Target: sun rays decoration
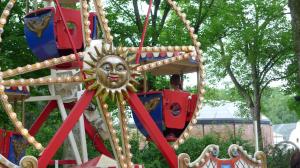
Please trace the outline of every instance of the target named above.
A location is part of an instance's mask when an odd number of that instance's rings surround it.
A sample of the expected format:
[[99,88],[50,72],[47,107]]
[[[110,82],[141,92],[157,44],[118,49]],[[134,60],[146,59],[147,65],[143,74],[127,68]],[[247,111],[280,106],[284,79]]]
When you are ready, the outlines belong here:
[[83,61],[92,68],[83,71],[90,76],[84,81],[93,83],[89,85],[88,90],[97,90],[95,96],[100,96],[104,101],[108,96],[112,100],[122,102],[127,95],[128,97],[128,91],[133,92],[137,91],[135,87],[139,84],[135,79],[136,76],[140,75],[140,73],[136,71],[136,64],[130,64],[134,58],[132,57],[128,57],[128,50],[116,50],[111,45],[108,49],[106,45],[103,42],[101,51],[98,47],[94,46],[95,51],[97,56],[94,56],[90,51],[88,54],[92,61]]

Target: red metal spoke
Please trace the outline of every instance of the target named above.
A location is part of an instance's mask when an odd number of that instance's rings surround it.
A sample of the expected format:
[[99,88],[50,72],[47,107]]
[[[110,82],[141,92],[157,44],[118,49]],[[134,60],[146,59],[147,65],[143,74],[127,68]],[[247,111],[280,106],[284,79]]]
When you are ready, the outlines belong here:
[[127,98],[128,102],[145,129],[148,133],[151,139],[156,145],[168,162],[171,168],[177,168],[178,166],[177,160],[177,156],[175,152],[171,146],[161,132],[146,109],[138,97],[136,93],[128,92],[129,96]]
[[90,103],[92,99],[95,94],[95,91],[85,91],[78,102],[75,105],[62,125],[51,140],[48,145],[43,152],[41,156],[38,160],[39,168],[46,168],[49,163],[54,155],[58,149],[62,144],[69,133],[75,125],[86,108]]
[[29,131],[29,133],[33,136],[35,136],[37,132],[38,132],[42,125],[47,119],[50,114],[57,106],[56,100],[53,100],[49,102],[43,110],[42,112],[31,127]]
[[84,124],[86,132],[89,137],[92,141],[94,145],[95,148],[101,153],[107,156],[112,158],[113,157],[111,153],[108,150],[104,144],[103,141],[100,136],[96,131],[95,129],[85,117],[84,118]]
[[147,29],[149,18],[151,10],[152,4],[152,0],[149,0],[149,5],[146,17],[144,24],[144,26],[142,34],[141,40],[138,51],[137,50],[136,57],[136,64],[137,64],[141,63],[139,61],[142,50],[143,45]]

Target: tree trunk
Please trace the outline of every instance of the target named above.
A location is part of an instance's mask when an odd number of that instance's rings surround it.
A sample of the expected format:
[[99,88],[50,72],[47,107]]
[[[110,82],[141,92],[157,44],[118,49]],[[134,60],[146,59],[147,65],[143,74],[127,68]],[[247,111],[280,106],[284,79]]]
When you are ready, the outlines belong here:
[[263,141],[261,127],[261,96],[260,92],[261,92],[259,83],[259,79],[257,73],[253,75],[253,83],[254,93],[254,107],[253,119],[256,120],[257,124],[258,143],[259,146],[258,146],[261,151],[263,148]]
[[294,39],[295,53],[298,60],[298,83],[300,88],[300,1],[298,0],[289,0],[289,5],[291,13],[292,19],[292,25],[294,37]]
[[263,139],[262,135],[261,122],[261,109],[260,98],[257,98],[260,100],[255,101],[255,104],[253,108],[254,108],[254,118],[252,119],[256,120],[257,124],[257,130],[259,150],[263,150]]
[[250,111],[252,115],[253,125],[253,129],[254,143],[255,141],[254,145],[256,148],[256,132],[255,134],[256,129],[254,123],[255,120],[257,123],[257,130],[258,142],[258,146],[259,150],[263,150],[263,141],[261,128],[261,124],[260,120],[261,120],[260,112],[261,114],[260,109],[260,104],[258,107],[257,104],[253,105],[255,106],[250,107]]
[[135,15],[136,23],[139,33],[142,33],[143,30],[142,23],[140,15],[138,6],[138,2],[137,1],[139,0],[133,0],[134,13]]
[[259,149],[262,151],[264,148],[264,143],[262,135],[261,119],[260,111],[261,110],[257,111],[257,115],[258,114],[256,118],[257,124],[258,138],[259,145]]

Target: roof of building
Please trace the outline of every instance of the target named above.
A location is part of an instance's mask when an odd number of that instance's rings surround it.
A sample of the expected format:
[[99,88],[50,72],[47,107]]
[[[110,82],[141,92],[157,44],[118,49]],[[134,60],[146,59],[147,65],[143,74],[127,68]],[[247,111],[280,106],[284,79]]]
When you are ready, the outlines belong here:
[[283,135],[284,140],[289,140],[290,135],[292,131],[296,128],[297,123],[289,123],[285,124],[277,124],[272,126],[273,130],[275,133]]
[[[212,124],[235,123],[252,123],[252,120],[246,117],[241,116],[238,112],[239,112],[239,109],[236,103],[230,102],[225,102],[218,105],[212,105],[208,104],[204,105],[202,109],[201,108],[200,113],[197,118],[198,122],[198,123],[203,124]],[[271,124],[271,122],[266,116],[262,115],[261,116],[261,124]]]

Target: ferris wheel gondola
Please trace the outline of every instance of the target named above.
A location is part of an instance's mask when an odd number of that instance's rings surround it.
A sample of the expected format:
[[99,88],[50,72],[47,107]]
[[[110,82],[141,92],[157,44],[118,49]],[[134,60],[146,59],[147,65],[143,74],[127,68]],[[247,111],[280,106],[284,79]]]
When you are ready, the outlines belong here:
[[[153,119],[160,130],[164,135],[168,141],[176,141],[179,136],[180,136],[191,120],[196,107],[197,101],[197,95],[188,92],[181,89],[166,89],[159,91],[147,91],[149,86],[145,86],[145,90],[138,94],[140,99],[143,103]],[[197,72],[198,65],[195,57],[190,57],[189,59],[176,62],[157,68],[145,71],[155,76],[164,75],[172,75],[176,74],[182,76],[187,73]],[[140,62],[143,64],[151,63],[155,61],[163,61],[168,58],[173,58],[180,55],[180,52],[144,52],[141,56]],[[137,117],[133,111],[133,118],[137,127],[145,137],[149,138],[148,134]],[[148,77],[144,76],[144,85],[147,85],[147,78]],[[182,86],[182,79],[179,79],[181,84]],[[193,49],[191,46],[191,50]]]

